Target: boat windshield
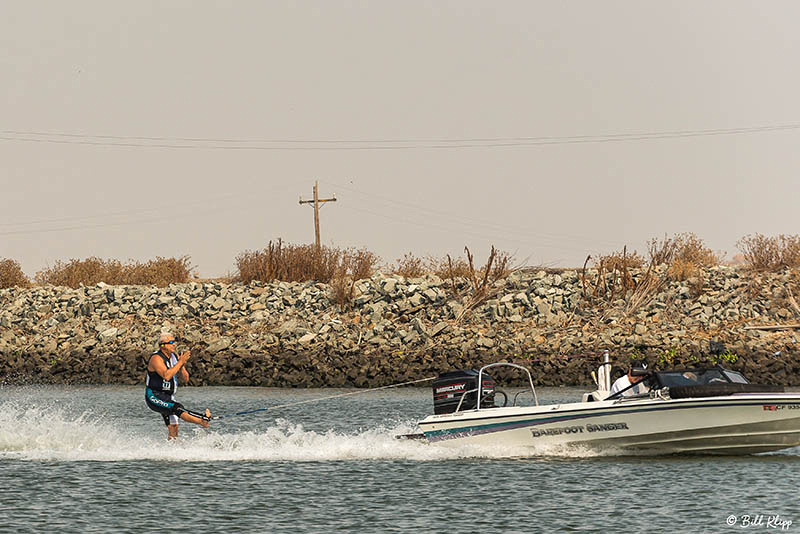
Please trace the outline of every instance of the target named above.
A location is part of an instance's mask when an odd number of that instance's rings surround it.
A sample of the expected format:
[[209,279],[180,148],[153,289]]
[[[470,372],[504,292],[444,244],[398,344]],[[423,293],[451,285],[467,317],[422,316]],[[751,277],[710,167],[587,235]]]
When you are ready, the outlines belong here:
[[724,370],[724,374],[732,381],[730,382],[739,383],[749,383],[739,372],[727,370]]
[[698,385],[734,383],[747,383],[747,381],[740,373],[723,369],[692,369],[692,370],[656,372],[655,377],[659,387],[696,386]]

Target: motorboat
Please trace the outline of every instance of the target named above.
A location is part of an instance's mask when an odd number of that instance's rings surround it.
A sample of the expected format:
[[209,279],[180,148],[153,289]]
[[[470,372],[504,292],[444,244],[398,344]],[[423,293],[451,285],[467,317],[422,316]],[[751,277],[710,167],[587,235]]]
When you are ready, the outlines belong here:
[[[423,434],[409,435],[442,446],[460,446],[468,444],[487,446],[530,447],[544,451],[555,449],[579,447],[583,449],[640,452],[655,454],[753,454],[800,446],[800,393],[786,393],[781,386],[750,384],[741,373],[720,367],[659,371],[641,370],[631,386],[611,394],[611,363],[607,351],[596,373],[592,373],[597,389],[584,394],[580,402],[544,405],[539,403],[530,370],[522,366],[506,362],[493,363],[477,370],[457,371],[443,374],[433,383],[434,413],[417,423]],[[489,371],[500,367],[510,367],[526,375],[528,386],[510,399],[508,394],[497,388]],[[529,396],[528,406],[521,404]]]

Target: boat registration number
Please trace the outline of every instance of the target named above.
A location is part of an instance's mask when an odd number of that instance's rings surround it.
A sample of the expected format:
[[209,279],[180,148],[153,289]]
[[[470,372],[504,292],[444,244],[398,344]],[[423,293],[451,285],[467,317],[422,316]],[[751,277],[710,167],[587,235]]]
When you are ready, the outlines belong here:
[[783,405],[763,405],[763,411],[775,411],[787,409],[790,410],[800,410],[800,404],[787,404]]

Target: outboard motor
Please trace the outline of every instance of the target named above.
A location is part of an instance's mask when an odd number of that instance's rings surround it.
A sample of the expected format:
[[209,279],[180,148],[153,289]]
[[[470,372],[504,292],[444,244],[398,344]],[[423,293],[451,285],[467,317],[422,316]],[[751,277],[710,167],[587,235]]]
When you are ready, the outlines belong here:
[[[461,402],[461,411],[475,409],[477,405],[478,370],[461,370],[446,373],[438,377],[433,383],[434,414],[443,414],[455,412]],[[482,376],[482,389],[481,408],[495,408],[495,385],[492,377],[485,373]],[[463,395],[463,403],[461,401]]]

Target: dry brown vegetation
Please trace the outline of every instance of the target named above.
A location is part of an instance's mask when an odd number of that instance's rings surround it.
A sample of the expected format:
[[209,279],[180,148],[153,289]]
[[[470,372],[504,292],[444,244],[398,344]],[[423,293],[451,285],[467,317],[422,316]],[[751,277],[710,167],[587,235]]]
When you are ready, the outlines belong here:
[[42,270],[35,275],[36,282],[42,285],[46,284],[76,288],[82,285],[92,285],[102,282],[113,285],[155,285],[161,287],[174,283],[181,283],[189,281],[192,268],[189,255],[178,258],[168,258],[158,257],[145,263],[130,261],[124,264],[118,260],[105,260],[95,257],[91,257],[84,260],[73,259],[67,262],[57,261],[53,267]]
[[469,291],[466,298],[464,309],[458,319],[463,317],[470,311],[495,294],[500,290],[495,287],[495,283],[505,278],[512,272],[518,268],[512,265],[514,257],[509,253],[498,250],[492,245],[485,266],[475,268],[474,257],[468,247],[464,248],[465,258],[458,257],[454,258],[448,255],[442,258],[431,257],[421,258],[411,253],[405,254],[403,258],[397,259],[394,266],[390,267],[391,272],[406,277],[418,277],[427,274],[434,274],[443,280],[448,281],[454,296],[459,296],[464,287],[463,282],[468,284]]
[[342,250],[323,246],[319,250],[313,245],[302,245],[284,244],[280,238],[276,242],[270,241],[264,250],[246,251],[236,256],[236,262],[238,273],[236,277],[238,281],[246,283],[253,281],[267,282],[277,280],[290,282],[314,280],[327,283],[335,276],[342,252]]
[[465,259],[460,257],[452,258],[449,254],[442,258],[430,258],[429,268],[432,273],[443,279],[449,279],[452,283],[457,278],[469,278],[473,270]]
[[[628,291],[635,288],[636,284],[630,270],[643,268],[644,259],[635,252],[629,254],[626,247],[621,251],[602,256],[593,260],[591,256],[587,256],[582,272],[581,278],[585,297],[593,298],[598,297],[611,302],[623,295]],[[596,270],[596,275],[593,280],[587,277],[586,267],[590,259],[594,261],[594,266]]]
[[[610,303],[622,298],[625,302],[624,312],[630,314],[651,300],[666,282],[667,278],[678,281],[689,281],[693,296],[698,296],[702,291],[704,280],[703,269],[720,264],[724,254],[715,252],[705,246],[704,241],[692,233],[681,233],[673,236],[647,241],[649,262],[635,252],[628,254],[626,248],[619,252],[600,257],[594,261],[596,276],[589,277],[585,268],[592,256],[587,257],[581,276],[584,295],[587,299],[600,298]],[[660,274],[656,266],[667,265],[666,274]],[[643,269],[647,264],[647,270],[635,276],[631,271]]]
[[698,277],[702,274],[702,268],[693,262],[680,259],[677,259],[672,262],[667,271],[668,276],[672,279],[678,281],[683,281]]
[[403,257],[396,260],[395,265],[389,268],[392,273],[408,278],[420,277],[429,272],[426,260],[423,259],[410,252],[404,255]]
[[237,256],[236,261],[238,272],[236,280],[246,283],[253,281],[269,282],[276,280],[291,282],[314,281],[331,284],[337,303],[343,308],[350,305],[354,296],[354,285],[357,280],[371,277],[381,259],[367,249],[345,249],[323,246],[318,249],[313,245],[301,245],[285,244],[279,238],[276,242],[270,241],[264,250],[246,251]]
[[335,300],[342,310],[351,307],[355,294],[355,282],[372,276],[380,260],[378,256],[364,249],[348,249],[342,251],[334,278],[330,281],[333,291]]
[[481,270],[476,270],[474,266],[473,257],[469,249],[465,246],[465,253],[467,258],[469,271],[468,276],[472,287],[474,299],[483,300],[488,294],[491,287],[498,281],[508,276],[512,271],[511,263],[512,257],[507,253],[497,250],[492,246],[486,265]]
[[716,253],[706,246],[703,240],[692,233],[681,233],[670,237],[666,236],[660,240],[655,238],[648,241],[648,251],[651,265],[666,265],[668,277],[676,281],[694,280],[702,286],[698,280],[702,277],[704,268],[719,265],[724,257],[724,253]]
[[[503,251],[499,251],[492,246],[486,263],[481,269],[476,269],[474,265],[474,258],[469,248],[465,246],[466,264],[466,276],[456,275],[465,278],[469,281],[471,291],[464,304],[464,308],[457,319],[461,320],[472,310],[499,293],[503,287],[495,285],[498,281],[502,280],[518,268],[512,266],[513,256]],[[455,266],[456,262],[448,255],[448,275],[454,295],[459,295],[456,283]]]
[[800,268],[800,236],[794,235],[765,236],[759,233],[745,236],[738,241],[736,245],[743,255],[747,266],[755,271],[775,271],[787,268]]
[[698,268],[715,266],[721,263],[723,254],[717,253],[706,247],[704,241],[693,233],[681,233],[670,237],[666,236],[660,240],[655,238],[648,241],[648,251],[651,263],[655,265],[666,265],[671,266],[676,263],[686,265],[691,264]]
[[439,258],[432,256],[428,256],[424,258],[419,257],[409,252],[402,258],[397,259],[395,265],[389,267],[390,272],[408,278],[420,277],[426,274],[433,274],[443,279],[468,278],[470,274],[470,270],[467,261],[463,258],[458,257],[454,259],[449,255]]
[[[649,261],[635,252],[629,253],[627,249],[594,258],[588,256],[581,275],[585,296],[590,299],[597,297],[610,302],[620,298],[630,298],[631,292],[653,287],[650,277],[665,273],[668,279],[702,283],[703,269],[720,264],[724,254],[712,252],[694,233],[682,233],[647,241]],[[316,281],[331,284],[338,301],[345,306],[352,299],[355,280],[371,277],[379,266],[380,258],[365,249],[344,249],[322,246],[285,244],[279,238],[262,250],[246,251],[236,257],[237,273],[227,281]],[[144,263],[130,261],[126,263],[92,257],[82,260],[57,261],[54,266],[35,273],[35,283],[75,287],[97,283],[164,286],[169,284],[189,281],[192,269],[189,256],[179,258],[157,258]],[[385,269],[409,279],[433,273],[450,284],[454,292],[467,281],[473,294],[481,299],[487,288],[510,273],[512,256],[493,247],[486,265],[476,269],[471,252],[465,247],[466,257],[419,257],[410,252]],[[736,243],[745,264],[753,270],[768,271],[800,267],[800,235],[781,235],[774,237],[755,234],[743,237]],[[25,287],[31,284],[15,260],[0,259],[0,288],[17,286]],[[586,268],[591,259],[596,272],[589,275]],[[631,273],[646,268],[647,272],[635,276]],[[666,265],[666,270],[655,269],[660,265]]]
[[27,287],[30,285],[30,281],[22,270],[19,263],[15,260],[2,258],[4,259],[0,259],[0,289],[15,287]]
[[582,283],[584,297],[590,300],[599,299],[606,304],[607,308],[601,318],[603,320],[614,311],[617,301],[622,300],[624,306],[619,310],[628,315],[632,314],[651,301],[664,285],[664,279],[655,272],[655,263],[650,262],[646,271],[636,276],[630,271],[644,268],[645,260],[636,252],[628,253],[625,246],[622,251],[599,257],[594,263],[596,270],[596,276],[590,277],[587,273],[586,266],[593,257],[587,256],[580,277]]

